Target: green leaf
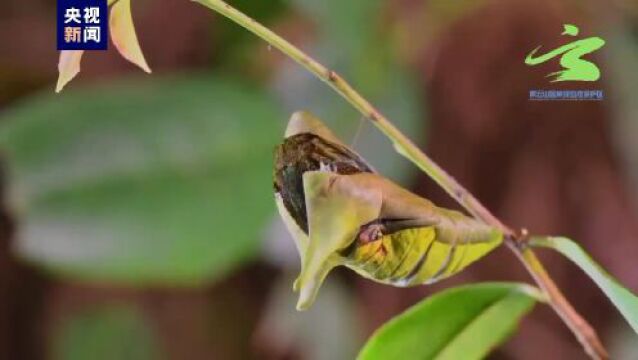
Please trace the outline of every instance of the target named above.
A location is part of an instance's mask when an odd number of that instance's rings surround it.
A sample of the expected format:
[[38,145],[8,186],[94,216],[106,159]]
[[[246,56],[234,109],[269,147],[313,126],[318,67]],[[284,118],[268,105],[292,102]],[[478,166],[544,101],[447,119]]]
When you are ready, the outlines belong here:
[[524,284],[512,283],[483,283],[449,289],[429,297],[391,320],[375,332],[359,354],[358,360],[391,359],[409,358],[414,359],[481,359],[510,335],[524,314],[531,310],[536,300],[541,300],[542,296],[537,289]]
[[120,305],[94,309],[77,314],[65,319],[60,328],[55,332],[56,336],[54,340],[56,359],[67,360],[82,360],[86,359],[101,360],[115,359],[138,360],[147,360],[156,359],[159,354],[156,342],[149,326],[135,309],[127,306]]
[[576,243],[568,238],[560,237],[540,237],[531,239],[530,245],[539,246],[551,248],[559,252],[568,258],[577,265],[592,279],[611,301],[621,313],[636,333],[638,333],[638,297],[624,287],[601,267]]
[[261,230],[273,212],[271,182],[272,148],[282,133],[283,119],[273,101],[257,90],[228,79],[198,74],[189,76],[130,81],[104,87],[70,91],[56,97],[49,95],[33,99],[0,118],[0,146],[7,164],[9,204],[18,224],[16,249],[20,255],[55,272],[82,279],[151,284],[186,284],[214,280],[236,266],[252,258],[259,251]]

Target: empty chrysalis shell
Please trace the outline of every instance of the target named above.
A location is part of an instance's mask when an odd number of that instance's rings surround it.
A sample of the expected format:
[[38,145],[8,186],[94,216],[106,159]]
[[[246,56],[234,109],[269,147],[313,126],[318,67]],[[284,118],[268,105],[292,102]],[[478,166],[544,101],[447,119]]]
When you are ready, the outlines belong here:
[[438,207],[428,200],[416,195],[378,174],[355,152],[340,141],[324,124],[309,113],[297,112],[290,119],[283,142],[275,150],[274,189],[278,209],[294,240],[301,259],[301,272],[294,285],[294,290],[300,293],[297,309],[306,309],[312,304],[321,284],[331,269],[340,265],[345,265],[365,277],[379,282],[396,286],[411,286],[431,283],[455,274],[499,245],[503,237],[501,232],[459,212]]

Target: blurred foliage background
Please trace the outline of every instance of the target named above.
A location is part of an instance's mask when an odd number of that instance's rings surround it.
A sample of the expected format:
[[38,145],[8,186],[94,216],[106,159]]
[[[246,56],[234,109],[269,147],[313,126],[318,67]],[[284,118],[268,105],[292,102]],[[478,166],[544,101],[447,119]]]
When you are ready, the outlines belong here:
[[[144,75],[112,50],[85,54],[82,73],[59,96],[53,93],[56,74],[55,2],[6,0],[0,4],[0,148],[2,160],[2,206],[0,266],[0,359],[351,359],[368,335],[387,319],[440,288],[476,280],[528,280],[524,270],[509,253],[500,250],[461,275],[434,287],[396,289],[372,283],[343,270],[333,274],[310,312],[296,313],[291,285],[298,268],[297,253],[275,214],[271,183],[272,149],[281,139],[287,118],[293,110],[308,109],[321,117],[383,173],[443,205],[455,207],[434,184],[393,151],[389,142],[326,86],[244,30],[190,1],[134,0],[133,12],[139,38],[154,75]],[[562,1],[328,0],[238,0],[231,3],[283,35],[344,76],[437,161],[512,226],[529,228],[533,233],[565,234],[581,242],[605,267],[631,289],[638,290],[638,218],[637,214],[638,154],[638,8],[633,1]],[[544,77],[557,63],[532,69],[523,64],[524,55],[538,45],[558,47],[563,23],[579,24],[583,35],[599,35],[608,42],[594,57],[604,76],[594,87],[605,89],[606,99],[601,102],[528,102],[528,90],[549,87]],[[580,272],[558,256],[543,257],[572,302],[598,329],[616,359],[638,358],[636,340],[608,302]],[[514,337],[491,357],[498,359],[577,359],[585,356],[570,333],[548,308],[538,307]],[[556,88],[591,88],[591,84],[559,84]]]

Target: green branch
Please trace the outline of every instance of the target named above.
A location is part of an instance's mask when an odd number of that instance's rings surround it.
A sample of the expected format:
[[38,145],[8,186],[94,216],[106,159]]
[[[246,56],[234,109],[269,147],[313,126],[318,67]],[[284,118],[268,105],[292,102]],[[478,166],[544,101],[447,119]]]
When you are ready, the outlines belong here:
[[393,143],[396,150],[411,161],[422,170],[472,215],[490,225],[503,231],[506,237],[508,246],[525,265],[528,271],[550,299],[550,304],[571,330],[591,357],[597,359],[607,359],[607,354],[593,329],[574,309],[561,293],[536,256],[525,244],[526,237],[517,235],[497,218],[451,176],[425,154],[370,103],[347,83],[340,75],[319,63],[289,42],[251,18],[221,0],[193,0],[225,16],[259,37],[288,56],[330,86],[385,134]]

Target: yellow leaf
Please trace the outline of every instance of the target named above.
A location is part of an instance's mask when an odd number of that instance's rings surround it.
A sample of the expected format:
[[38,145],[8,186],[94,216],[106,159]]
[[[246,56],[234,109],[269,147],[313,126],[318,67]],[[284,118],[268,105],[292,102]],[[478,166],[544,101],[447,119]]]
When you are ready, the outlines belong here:
[[58,68],[59,74],[55,92],[60,92],[68,82],[74,78],[78,74],[80,70],[80,62],[84,51],[80,50],[66,50],[60,52]]
[[112,41],[117,49],[124,58],[138,66],[149,74],[151,71],[146,61],[139,45],[132,18],[130,0],[118,0],[112,4],[110,14],[110,29]]

